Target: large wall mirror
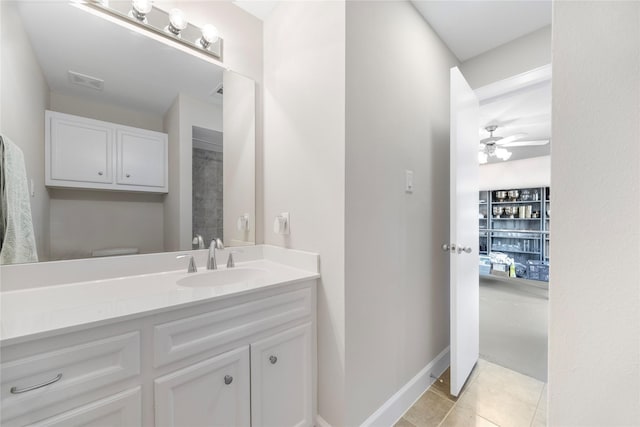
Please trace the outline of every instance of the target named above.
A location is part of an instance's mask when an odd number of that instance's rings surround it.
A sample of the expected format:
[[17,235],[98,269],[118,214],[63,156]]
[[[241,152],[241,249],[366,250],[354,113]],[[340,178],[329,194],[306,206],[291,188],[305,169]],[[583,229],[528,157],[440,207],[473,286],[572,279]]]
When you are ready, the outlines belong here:
[[[0,133],[20,148],[24,156],[39,261],[75,259],[107,254],[150,253],[193,249],[194,237],[200,235],[206,246],[212,238],[221,237],[228,246],[246,245],[255,243],[255,85],[253,81],[205,60],[89,13],[66,1],[1,1],[0,6],[2,39]],[[168,190],[166,194],[123,191],[85,190],[45,186],[45,114],[47,110],[165,133],[168,137]],[[70,72],[86,76],[78,80]]]

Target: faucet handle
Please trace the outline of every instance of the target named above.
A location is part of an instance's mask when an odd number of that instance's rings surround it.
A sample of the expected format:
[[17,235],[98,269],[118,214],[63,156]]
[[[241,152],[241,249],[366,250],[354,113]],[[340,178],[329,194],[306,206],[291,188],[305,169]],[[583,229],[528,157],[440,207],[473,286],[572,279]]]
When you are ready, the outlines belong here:
[[227,268],[231,268],[235,267],[235,264],[233,254],[241,253],[244,251],[240,250],[233,250],[229,251],[229,254],[227,262]]
[[214,239],[215,243],[215,248],[218,249],[224,249],[224,245],[222,240],[220,238],[216,238]]
[[193,254],[184,254],[176,256],[176,259],[180,259],[188,257],[190,257],[190,259],[188,269],[188,273],[193,273],[197,272],[197,268]]

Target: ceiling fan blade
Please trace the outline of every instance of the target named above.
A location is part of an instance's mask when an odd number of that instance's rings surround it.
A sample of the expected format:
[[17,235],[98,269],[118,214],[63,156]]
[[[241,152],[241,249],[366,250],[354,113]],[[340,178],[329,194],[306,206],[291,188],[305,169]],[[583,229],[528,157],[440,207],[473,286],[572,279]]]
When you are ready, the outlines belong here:
[[504,146],[514,141],[527,135],[526,133],[517,133],[519,134],[515,134],[502,138],[496,142],[497,145]]
[[501,146],[506,147],[513,147],[534,146],[539,146],[546,145],[550,142],[547,138],[546,140],[527,140],[515,141],[509,142],[505,144],[500,144]]

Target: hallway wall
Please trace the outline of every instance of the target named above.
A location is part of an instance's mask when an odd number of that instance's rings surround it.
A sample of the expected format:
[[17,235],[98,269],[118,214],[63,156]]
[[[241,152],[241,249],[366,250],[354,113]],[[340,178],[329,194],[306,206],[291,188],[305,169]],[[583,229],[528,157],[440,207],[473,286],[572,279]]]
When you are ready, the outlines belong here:
[[549,426],[621,426],[640,425],[640,253],[640,2],[572,2],[558,1],[553,3],[553,135],[552,160],[553,216],[551,248],[550,299]]
[[[346,316],[346,389],[348,426],[360,425],[449,345],[449,257],[439,247],[449,238],[449,71],[458,61],[409,2],[383,1],[348,1],[347,5],[346,32],[346,242],[345,264]],[[414,192],[405,193],[405,170],[414,170]]]

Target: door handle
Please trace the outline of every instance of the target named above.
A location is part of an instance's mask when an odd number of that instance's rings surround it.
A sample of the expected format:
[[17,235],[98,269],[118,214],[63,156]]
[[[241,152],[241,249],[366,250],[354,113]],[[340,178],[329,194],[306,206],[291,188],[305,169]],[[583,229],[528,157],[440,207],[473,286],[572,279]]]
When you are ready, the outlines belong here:
[[457,249],[458,254],[460,254],[463,252],[468,254],[472,252],[472,248],[470,247],[459,246]]
[[448,252],[454,252],[456,251],[456,247],[455,243],[448,244],[446,243],[441,246],[441,247],[443,251]]

